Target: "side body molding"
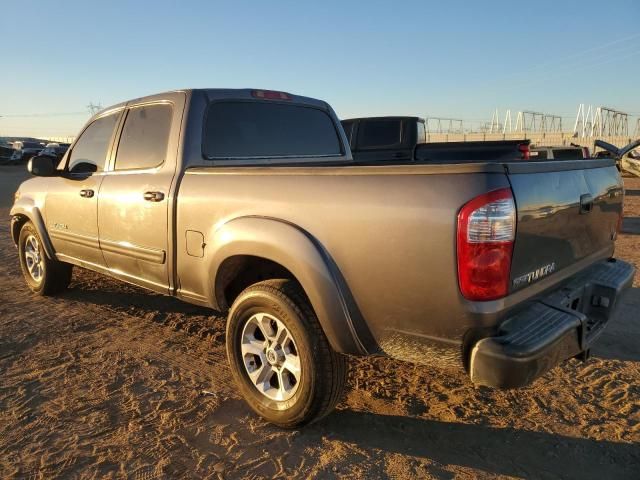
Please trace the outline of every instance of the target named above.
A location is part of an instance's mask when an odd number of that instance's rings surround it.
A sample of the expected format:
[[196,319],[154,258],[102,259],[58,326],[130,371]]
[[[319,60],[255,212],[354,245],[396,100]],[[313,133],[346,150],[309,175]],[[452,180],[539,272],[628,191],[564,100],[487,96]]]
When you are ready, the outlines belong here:
[[45,253],[49,259],[55,259],[55,252],[46,229],[45,224],[39,209],[31,198],[25,197],[20,197],[10,210],[11,219],[11,234],[15,244],[17,245],[19,234],[19,225],[21,225],[21,218],[25,218],[31,221],[34,225],[42,241]]
[[235,219],[215,227],[208,237],[206,257],[210,259],[209,268],[211,284],[209,290],[214,297],[210,302],[220,308],[219,296],[221,292],[215,292],[220,265],[228,258],[239,255],[249,255],[264,258],[278,263],[290,271],[301,285],[308,297],[324,331],[332,347],[338,352],[353,354],[365,354],[366,350],[359,339],[355,329],[349,307],[344,293],[339,286],[338,275],[331,267],[332,263],[326,253],[313,237],[299,227],[277,219],[247,216]]

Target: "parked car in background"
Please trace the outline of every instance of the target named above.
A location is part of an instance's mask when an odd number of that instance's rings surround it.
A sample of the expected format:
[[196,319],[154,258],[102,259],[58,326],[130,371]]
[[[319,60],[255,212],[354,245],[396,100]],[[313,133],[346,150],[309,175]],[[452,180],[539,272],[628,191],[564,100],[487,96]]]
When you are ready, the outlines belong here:
[[599,154],[615,159],[619,171],[628,173],[640,177],[640,139],[638,139],[621,148],[598,139],[595,143],[596,147],[603,149]]
[[390,116],[388,117],[378,117],[356,118],[342,120],[341,123],[347,137],[353,158],[358,161],[395,160],[407,160],[412,158],[415,145],[426,141],[426,135],[425,120],[418,117],[402,116]]
[[42,156],[47,156],[59,161],[66,152],[70,145],[71,144],[65,143],[50,143],[45,146],[45,148],[38,154]]
[[341,120],[341,122],[350,146],[354,161],[360,165],[369,164],[401,164],[407,161],[430,163],[454,161],[503,161],[529,158],[529,140],[446,142],[426,142],[425,120],[418,117],[408,116],[393,116],[389,117],[366,117]]
[[[28,166],[34,177],[20,184],[11,213],[11,231],[27,286],[38,295],[61,293],[70,284],[72,265],[88,268],[152,290],[227,313],[226,342],[228,360],[239,391],[256,412],[277,425],[294,428],[329,414],[341,397],[346,378],[347,355],[386,355],[432,368],[466,372],[474,383],[499,388],[522,387],[569,357],[587,358],[589,350],[608,324],[623,292],[633,284],[634,266],[612,257],[621,221],[624,194],[620,177],[612,159],[561,162],[522,162],[523,142],[420,143],[411,147],[411,157],[400,161],[390,149],[390,162],[353,160],[346,134],[327,102],[276,91],[207,89],[169,92],[114,105],[93,117],[58,164],[45,156],[33,157]],[[373,127],[378,133],[393,125],[385,119]],[[212,372],[227,376],[229,370],[216,367]],[[402,143],[403,121],[395,131]],[[373,146],[366,129],[358,132]]]
[[589,148],[587,147],[576,145],[572,145],[568,146],[531,146],[530,153],[530,160],[573,160],[590,158]]
[[38,155],[44,148],[44,145],[41,143],[30,141],[14,141],[13,144],[14,151],[13,155],[9,158],[9,163],[18,163],[27,162],[31,158]]
[[12,156],[14,152],[14,150],[12,146],[8,144],[3,144],[1,145],[0,146],[0,163],[5,164],[3,163],[7,163]]

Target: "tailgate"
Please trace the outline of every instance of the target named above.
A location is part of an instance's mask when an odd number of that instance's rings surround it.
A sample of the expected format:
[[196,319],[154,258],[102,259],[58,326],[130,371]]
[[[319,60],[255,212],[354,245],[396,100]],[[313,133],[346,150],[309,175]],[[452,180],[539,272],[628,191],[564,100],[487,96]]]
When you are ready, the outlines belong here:
[[564,277],[561,273],[564,269],[580,262],[584,263],[584,268],[597,261],[612,255],[619,222],[622,214],[623,196],[622,182],[613,160],[588,160],[553,162],[524,162],[520,164],[505,164],[507,169],[517,209],[517,227],[511,267],[511,292],[517,291],[553,274],[561,281]]

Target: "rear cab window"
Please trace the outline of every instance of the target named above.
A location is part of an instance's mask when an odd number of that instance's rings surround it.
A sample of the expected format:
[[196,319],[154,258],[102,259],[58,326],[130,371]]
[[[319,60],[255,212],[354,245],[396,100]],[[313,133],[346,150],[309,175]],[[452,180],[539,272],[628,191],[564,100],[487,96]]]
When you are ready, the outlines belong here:
[[277,159],[298,158],[334,157],[343,155],[343,149],[334,121],[326,111],[312,106],[268,101],[224,101],[210,102],[205,118],[203,136],[203,155],[210,160],[233,160],[273,158]]
[[398,119],[376,119],[374,120],[364,120],[360,122],[358,129],[358,139],[357,143],[358,149],[365,148],[369,148],[392,147],[401,144],[402,126],[402,121]]
[[584,159],[584,154],[582,148],[571,148],[569,149],[553,149],[553,156],[555,160],[567,160]]

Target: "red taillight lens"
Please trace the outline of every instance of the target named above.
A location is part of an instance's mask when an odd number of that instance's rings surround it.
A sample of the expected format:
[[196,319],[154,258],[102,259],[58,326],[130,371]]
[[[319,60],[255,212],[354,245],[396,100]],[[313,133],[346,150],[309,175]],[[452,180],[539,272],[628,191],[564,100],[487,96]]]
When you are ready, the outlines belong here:
[[590,152],[588,147],[582,147],[583,153],[584,158],[590,158]]
[[253,90],[251,95],[255,98],[275,100],[291,100],[291,97],[287,93],[276,91],[257,90]]
[[506,296],[509,289],[511,262],[516,224],[516,208],[510,187],[487,193],[473,199],[463,206],[458,215],[457,244],[458,279],[462,295],[469,300],[482,301],[492,300]]
[[525,160],[529,160],[530,158],[530,148],[528,144],[522,144],[518,145],[518,147],[519,152],[520,150],[521,155],[521,159]]

